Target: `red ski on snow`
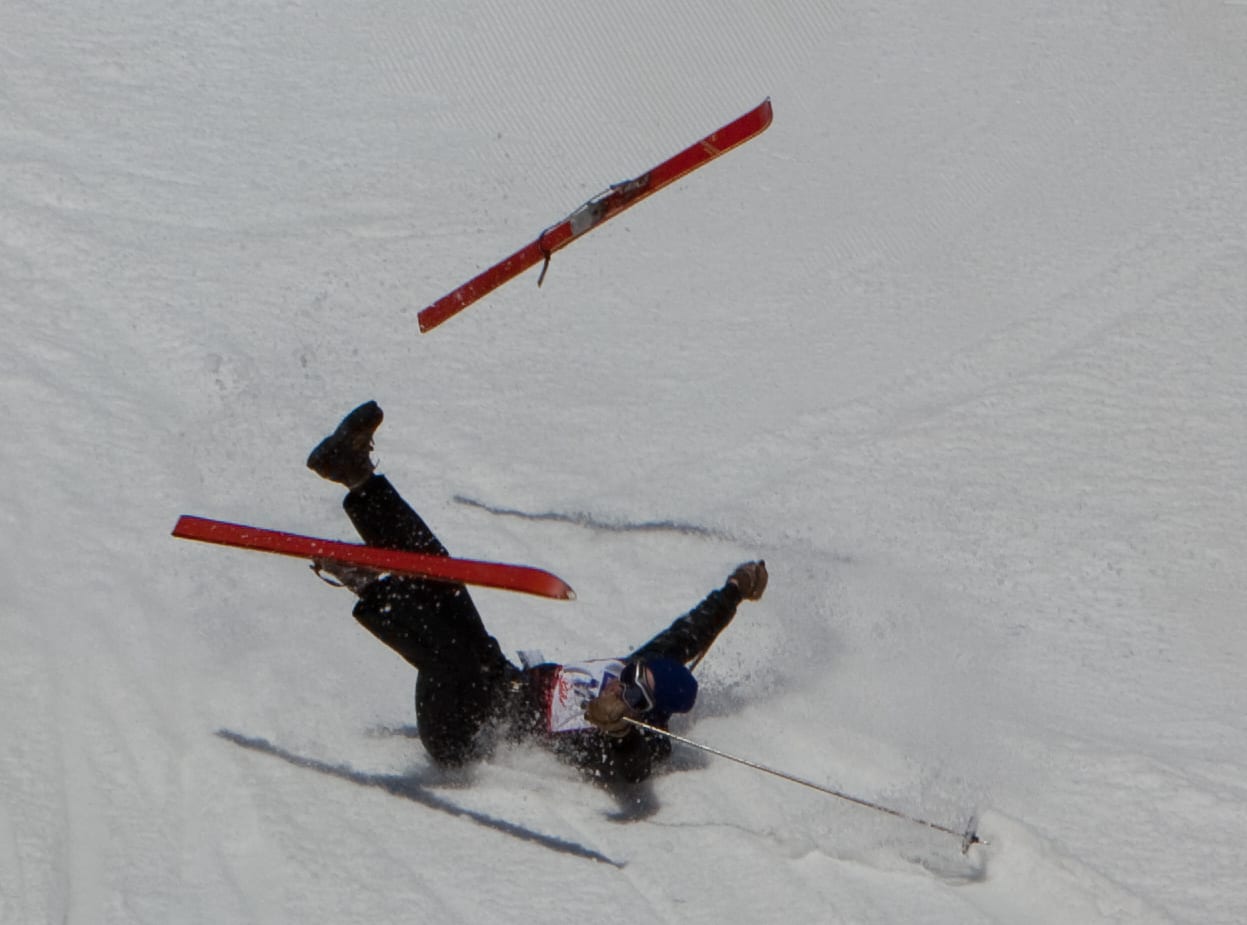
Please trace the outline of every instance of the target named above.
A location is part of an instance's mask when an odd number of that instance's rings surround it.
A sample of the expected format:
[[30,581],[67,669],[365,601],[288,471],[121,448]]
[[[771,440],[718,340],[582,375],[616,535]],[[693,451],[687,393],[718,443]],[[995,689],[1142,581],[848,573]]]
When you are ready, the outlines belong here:
[[548,262],[554,253],[585,233],[666,186],[759,134],[772,123],[772,107],[768,98],[758,106],[636,178],[612,185],[606,192],[586,203],[562,221],[548,228],[535,240],[422,310],[418,316],[420,331],[428,332],[504,283],[540,262]]
[[183,515],[175,526],[172,536],[319,561],[327,561],[433,580],[482,586],[568,600],[576,598],[573,590],[562,580],[549,572],[526,566],[443,557],[310,537],[284,532]]

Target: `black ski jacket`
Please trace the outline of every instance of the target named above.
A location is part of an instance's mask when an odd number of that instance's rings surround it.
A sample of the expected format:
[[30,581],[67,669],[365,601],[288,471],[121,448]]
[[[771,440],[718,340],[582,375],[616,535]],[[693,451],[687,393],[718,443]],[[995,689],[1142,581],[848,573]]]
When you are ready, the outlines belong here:
[[[595,730],[555,733],[545,732],[545,718],[560,664],[548,663],[520,671],[516,684],[518,692],[508,705],[509,718],[528,734],[540,738],[548,747],[592,777],[605,782],[638,782],[650,776],[654,763],[669,757],[671,750],[671,740],[660,734],[632,727],[623,736],[610,736]],[[664,657],[687,663],[709,648],[733,618],[741,599],[737,587],[730,583],[712,592],[690,611],[676,620],[666,629],[624,659]],[[666,729],[670,720],[670,714],[652,712],[641,717],[647,724]]]

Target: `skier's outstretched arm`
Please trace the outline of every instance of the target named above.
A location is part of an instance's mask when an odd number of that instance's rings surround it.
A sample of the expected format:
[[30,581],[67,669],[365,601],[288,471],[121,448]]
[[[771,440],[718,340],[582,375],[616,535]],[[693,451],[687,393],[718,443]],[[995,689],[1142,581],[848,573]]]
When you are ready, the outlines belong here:
[[760,599],[767,585],[768,577],[764,561],[743,563],[735,569],[721,588],[711,592],[695,607],[630,655],[627,659],[665,657],[688,663],[710,647],[718,636],[731,622],[741,601]]

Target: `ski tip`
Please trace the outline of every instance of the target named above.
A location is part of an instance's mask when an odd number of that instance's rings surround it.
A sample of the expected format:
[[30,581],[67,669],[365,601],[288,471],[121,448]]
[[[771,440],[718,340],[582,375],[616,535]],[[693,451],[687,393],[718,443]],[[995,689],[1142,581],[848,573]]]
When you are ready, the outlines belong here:
[[576,601],[576,593],[566,582],[554,575],[547,573],[548,577],[547,585],[542,591],[546,597],[553,599],[559,600]]

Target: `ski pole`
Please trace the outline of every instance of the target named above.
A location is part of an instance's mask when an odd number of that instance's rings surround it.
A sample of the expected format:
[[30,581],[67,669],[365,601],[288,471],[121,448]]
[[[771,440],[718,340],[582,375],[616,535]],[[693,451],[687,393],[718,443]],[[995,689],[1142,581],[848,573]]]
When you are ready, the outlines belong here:
[[631,725],[662,735],[680,743],[825,794],[917,824],[962,839],[962,853],[966,853],[971,845],[988,843],[978,837],[975,831],[975,819],[971,819],[965,831],[961,832],[946,826],[904,813],[898,810],[830,788],[796,776],[694,741],[651,724],[629,717],[624,717]]

